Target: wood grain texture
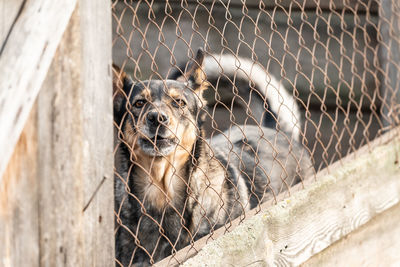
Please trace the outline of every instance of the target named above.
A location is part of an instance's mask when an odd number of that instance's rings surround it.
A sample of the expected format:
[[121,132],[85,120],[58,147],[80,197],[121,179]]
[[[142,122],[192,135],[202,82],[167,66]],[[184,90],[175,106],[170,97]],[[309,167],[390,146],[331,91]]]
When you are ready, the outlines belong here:
[[[195,266],[200,263],[212,266],[218,266],[260,264],[279,266],[297,266],[366,223],[378,214],[388,209],[400,201],[400,167],[399,163],[400,147],[400,142],[398,138],[392,139],[399,134],[397,129],[361,150],[364,153],[349,156],[331,167],[328,175],[326,171],[318,175],[316,182],[306,186],[305,190],[299,191],[276,205],[265,209],[244,222],[228,233],[205,245],[196,256],[186,261],[182,266]],[[176,258],[172,257],[159,264],[177,264]],[[224,228],[216,231],[224,231]],[[187,248],[186,253],[190,254]]]
[[15,21],[24,1],[25,0],[15,0],[11,1],[7,0],[0,0],[0,48],[1,48],[10,31],[12,30],[14,21]]
[[319,253],[315,255],[300,266],[322,266],[326,267],[343,266],[400,266],[400,238],[400,203],[396,205],[379,215],[373,218],[367,223]]
[[112,90],[110,66],[111,60],[111,10],[109,1],[95,1],[81,1],[72,16],[68,27],[58,48],[39,96],[39,126],[40,166],[39,170],[40,180],[40,262],[42,266],[114,266],[114,252],[113,173]]
[[81,44],[79,34],[79,14],[74,14],[55,54],[45,81],[38,97],[39,109],[39,125],[38,130],[40,151],[39,155],[40,199],[39,203],[40,215],[40,266],[83,266],[84,260],[83,252],[82,211],[84,205],[82,177],[82,160],[83,156],[82,129],[82,108],[80,103],[82,98],[80,74],[81,68]]
[[38,1],[26,1],[22,10],[1,50],[0,57],[0,124],[3,128],[0,132],[0,147],[2,151],[2,156],[0,159],[0,180],[14,148],[44,79],[53,56],[62,35],[68,23],[70,16],[76,5],[76,0],[62,0],[58,1],[48,0],[42,0]]
[[84,213],[85,229],[86,234],[84,243],[88,266],[114,266],[114,195],[113,178],[114,180],[113,132],[112,79],[111,60],[112,45],[111,2],[107,0],[80,0],[82,51],[83,55],[82,64],[82,107],[84,138],[83,142],[84,146],[83,170],[84,178],[83,182],[86,208]]
[[37,123],[36,108],[31,111],[28,121],[21,134],[9,163],[4,174],[4,178],[0,183],[0,266],[4,267],[23,266],[39,266],[39,251],[38,247],[39,233],[38,220],[37,161],[37,146],[36,123]]

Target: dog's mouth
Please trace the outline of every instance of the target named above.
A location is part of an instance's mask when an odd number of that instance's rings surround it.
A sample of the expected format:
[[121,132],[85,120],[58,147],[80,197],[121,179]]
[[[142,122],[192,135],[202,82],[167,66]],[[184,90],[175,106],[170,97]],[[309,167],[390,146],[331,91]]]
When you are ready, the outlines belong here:
[[152,137],[143,137],[139,138],[138,143],[142,150],[147,154],[151,156],[165,156],[169,154],[173,151],[176,146],[177,143],[176,138],[170,137],[164,137],[160,135],[156,135]]
[[158,135],[151,138],[144,138],[145,140],[146,141],[150,143],[154,146],[161,146],[170,144],[174,142],[174,138],[163,137],[159,135]]

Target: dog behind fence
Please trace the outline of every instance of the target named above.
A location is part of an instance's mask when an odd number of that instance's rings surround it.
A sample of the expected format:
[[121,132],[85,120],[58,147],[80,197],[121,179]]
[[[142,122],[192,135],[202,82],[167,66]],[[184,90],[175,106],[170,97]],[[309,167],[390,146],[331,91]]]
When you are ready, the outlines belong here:
[[[126,74],[115,68],[115,114],[119,143],[117,161],[116,196],[117,223],[119,227],[116,234],[116,248],[117,260],[124,266],[134,263],[144,265],[156,262],[236,218],[298,182],[312,171],[312,166],[308,153],[297,141],[299,137],[299,115],[295,101],[273,77],[269,76],[258,66],[249,60],[230,56],[222,56],[216,61],[214,56],[205,57],[203,51],[199,50],[194,60],[174,74],[174,80],[149,80],[133,82]],[[264,111],[255,112],[257,125],[237,125],[207,140],[202,126],[206,117],[205,101],[202,95],[209,87],[210,81],[222,76],[229,79],[243,79],[249,82],[247,87],[238,89],[239,94],[248,99],[251,90],[256,91],[262,105],[258,110],[267,105],[278,120],[274,128],[265,127]]]

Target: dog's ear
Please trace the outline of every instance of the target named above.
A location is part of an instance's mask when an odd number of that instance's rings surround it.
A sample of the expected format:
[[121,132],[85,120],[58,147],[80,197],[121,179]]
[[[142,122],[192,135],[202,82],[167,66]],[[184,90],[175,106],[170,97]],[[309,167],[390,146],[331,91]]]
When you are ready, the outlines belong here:
[[200,48],[199,48],[196,55],[195,59],[190,62],[183,76],[182,76],[177,80],[180,81],[185,82],[189,82],[192,89],[200,96],[201,96],[203,91],[208,88],[209,84],[207,81],[205,73],[203,70],[203,63],[205,55],[204,51]]
[[133,82],[129,75],[128,75],[117,66],[114,64],[112,65],[113,77],[113,103],[114,115],[114,119],[118,124],[122,117],[125,112],[125,104],[127,100],[130,91],[133,85]]

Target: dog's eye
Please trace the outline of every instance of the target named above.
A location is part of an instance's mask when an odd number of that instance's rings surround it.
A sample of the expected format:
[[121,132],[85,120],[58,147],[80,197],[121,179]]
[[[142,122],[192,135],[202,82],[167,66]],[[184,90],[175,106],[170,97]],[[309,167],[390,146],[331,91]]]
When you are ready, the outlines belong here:
[[134,104],[134,105],[136,108],[140,108],[144,106],[146,102],[146,100],[141,99],[137,100]]
[[174,99],[173,103],[172,103],[175,107],[179,107],[182,108],[186,106],[187,105],[185,101],[182,99]]

